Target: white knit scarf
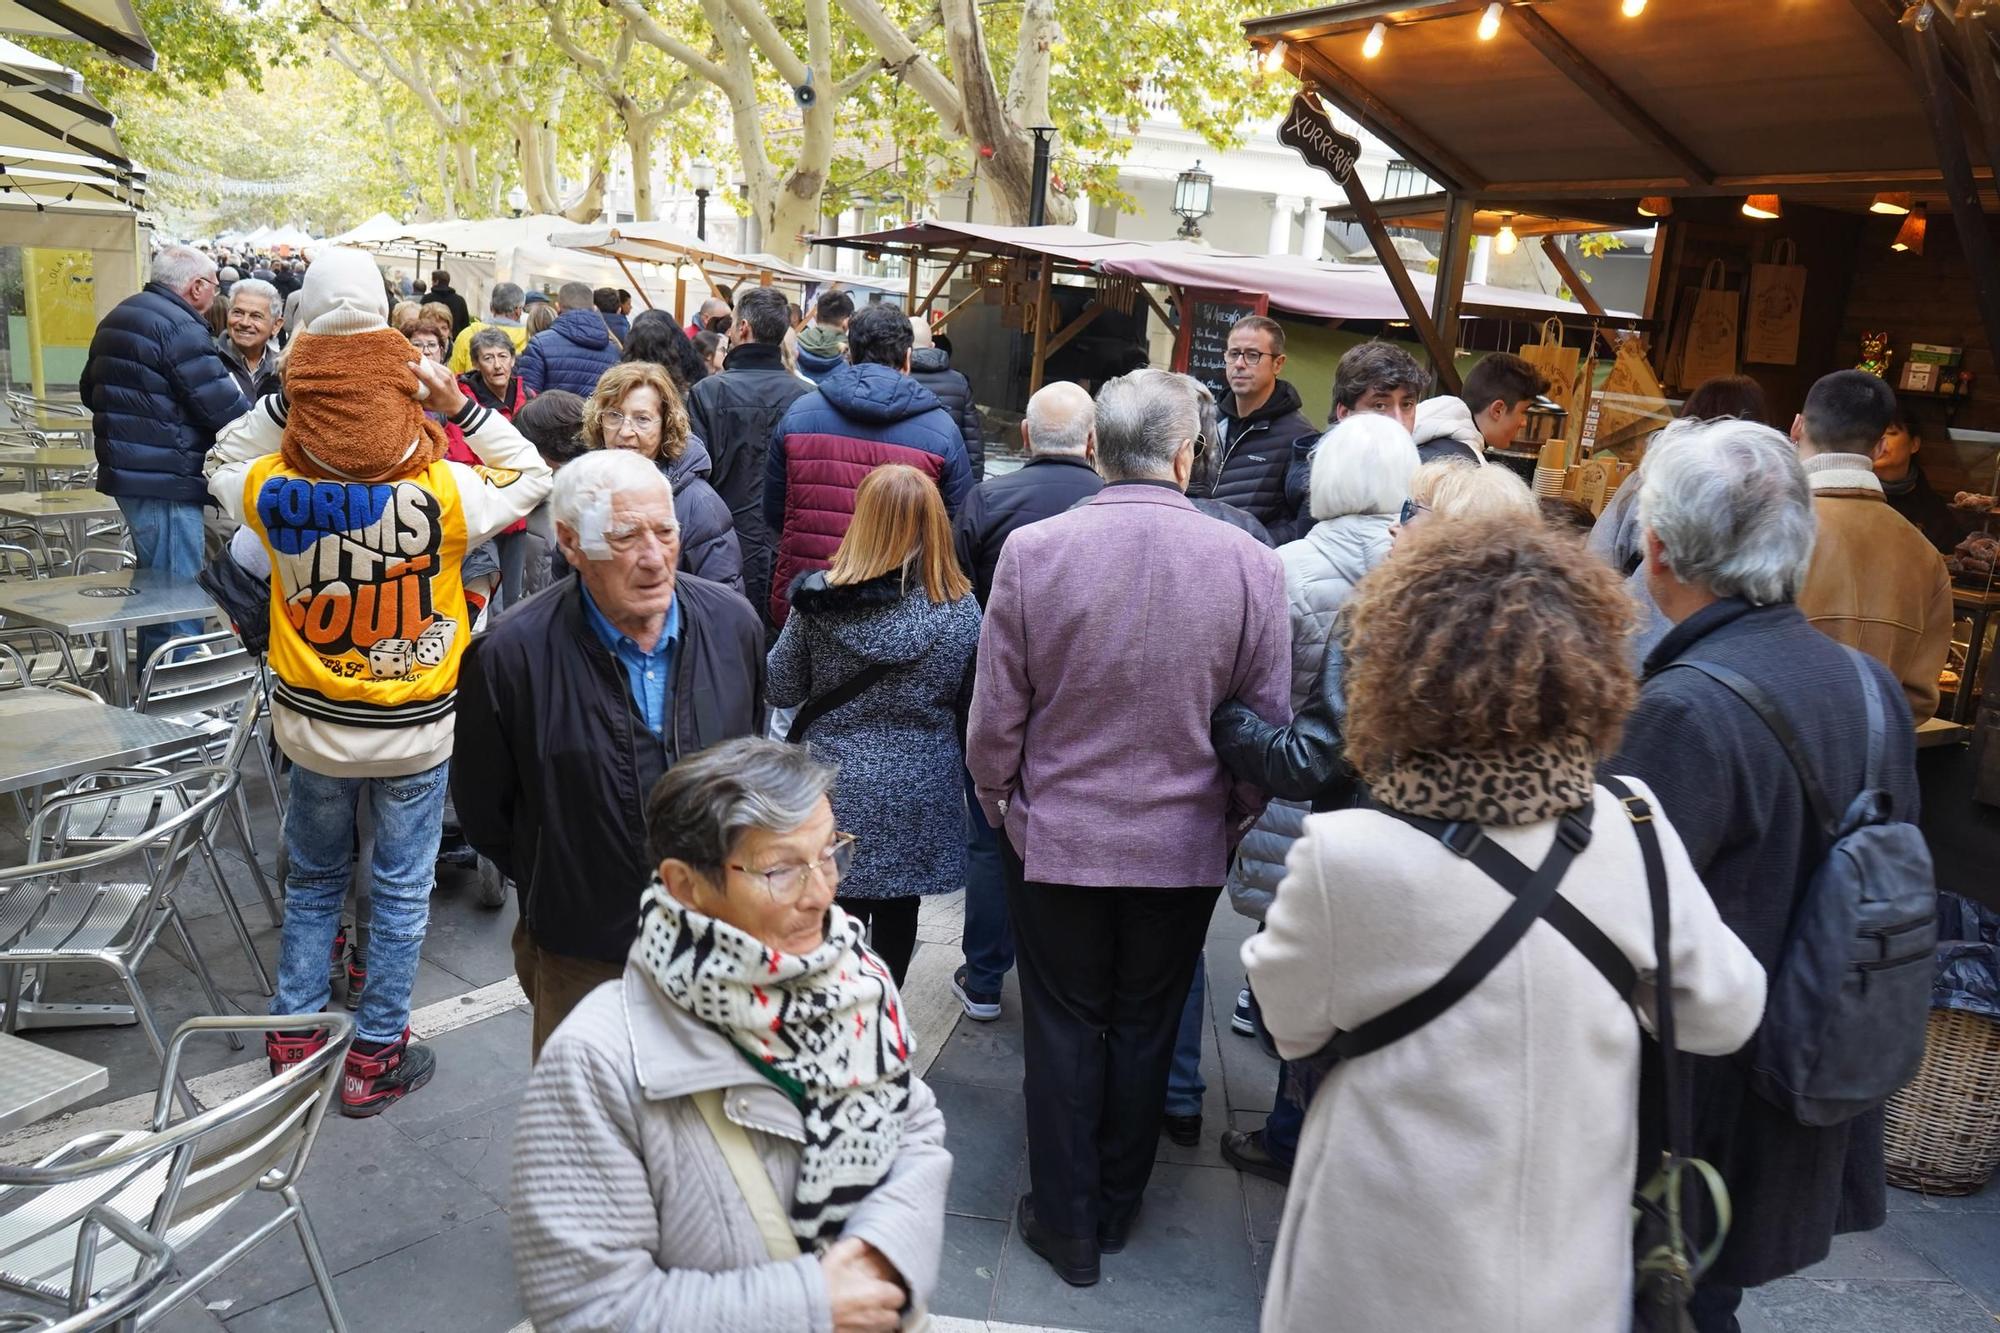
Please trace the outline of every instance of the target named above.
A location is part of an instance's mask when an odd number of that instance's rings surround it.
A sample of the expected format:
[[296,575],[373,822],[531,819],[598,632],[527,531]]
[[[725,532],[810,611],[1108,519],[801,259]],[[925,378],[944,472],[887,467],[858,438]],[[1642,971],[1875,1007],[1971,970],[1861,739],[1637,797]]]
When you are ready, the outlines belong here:
[[806,955],[775,952],[748,934],[675,901],[656,877],[643,898],[639,958],[666,998],[729,1039],[750,1060],[761,1064],[801,1107],[805,1133],[798,1183],[791,1207],[791,1228],[807,1251],[822,1249],[838,1238],[844,1220],[885,1177],[897,1152],[910,1097],[912,1042],[890,972],[861,942],[861,926],[836,906],[830,907],[821,947]]

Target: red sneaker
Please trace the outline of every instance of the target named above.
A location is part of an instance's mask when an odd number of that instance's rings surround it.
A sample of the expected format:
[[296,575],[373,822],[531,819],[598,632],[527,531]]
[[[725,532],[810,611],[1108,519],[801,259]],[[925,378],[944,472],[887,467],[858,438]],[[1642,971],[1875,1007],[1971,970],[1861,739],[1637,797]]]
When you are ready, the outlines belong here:
[[275,1077],[309,1058],[327,1044],[329,1033],[325,1027],[304,1031],[266,1033],[266,1051],[272,1076]]
[[435,1071],[436,1058],[429,1047],[410,1044],[407,1027],[402,1037],[373,1051],[363,1049],[370,1044],[357,1040],[347,1053],[340,1103],[342,1115],[356,1118],[376,1115],[404,1096],[421,1088]]

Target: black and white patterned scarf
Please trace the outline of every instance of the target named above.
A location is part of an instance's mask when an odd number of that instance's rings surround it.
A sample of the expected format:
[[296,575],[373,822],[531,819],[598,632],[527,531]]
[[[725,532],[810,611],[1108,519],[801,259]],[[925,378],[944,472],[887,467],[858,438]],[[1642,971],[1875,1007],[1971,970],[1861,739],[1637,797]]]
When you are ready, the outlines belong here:
[[730,1040],[749,1058],[766,1066],[802,1107],[805,1135],[798,1183],[791,1207],[791,1229],[807,1252],[823,1249],[837,1239],[845,1219],[886,1176],[898,1150],[910,1096],[912,1040],[889,968],[861,944],[861,925],[835,906],[829,908],[823,943],[808,955],[775,952],[748,934],[675,901],[656,877],[643,898],[639,958],[666,998]]

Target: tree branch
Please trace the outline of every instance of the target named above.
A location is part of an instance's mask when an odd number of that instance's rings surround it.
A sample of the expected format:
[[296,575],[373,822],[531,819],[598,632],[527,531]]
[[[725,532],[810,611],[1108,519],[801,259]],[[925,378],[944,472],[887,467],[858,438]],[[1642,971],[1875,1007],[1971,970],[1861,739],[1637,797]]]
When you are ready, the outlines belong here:
[[1054,0],[1025,0],[1021,15],[1016,56],[1005,101],[1008,117],[1021,126],[1050,124],[1048,97],[1052,68],[1052,49],[1060,34]]
[[965,133],[965,104],[958,87],[918,48],[915,42],[943,21],[942,9],[935,9],[908,32],[902,31],[877,0],[841,0],[842,8],[857,25],[868,42],[881,54],[881,68],[911,87],[937,112],[947,133]]
[[661,27],[636,0],[604,0],[607,4],[618,12],[631,25],[639,38],[710,83],[726,92],[730,90],[730,73],[724,65],[699,52]]
[[[795,87],[806,84],[809,66],[786,39],[768,13],[757,0],[725,0],[728,9],[760,52],[785,82]],[[813,25],[809,14],[807,30],[812,31]]]

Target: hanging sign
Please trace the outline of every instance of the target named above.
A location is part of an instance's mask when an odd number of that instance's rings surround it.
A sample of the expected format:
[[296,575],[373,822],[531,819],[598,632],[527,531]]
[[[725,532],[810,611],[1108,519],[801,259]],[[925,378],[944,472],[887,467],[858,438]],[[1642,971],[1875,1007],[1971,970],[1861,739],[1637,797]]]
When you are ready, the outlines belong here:
[[1297,152],[1306,164],[1324,171],[1336,182],[1344,186],[1350,178],[1361,153],[1361,142],[1336,128],[1325,110],[1302,89],[1295,97],[1278,131],[1278,141]]

